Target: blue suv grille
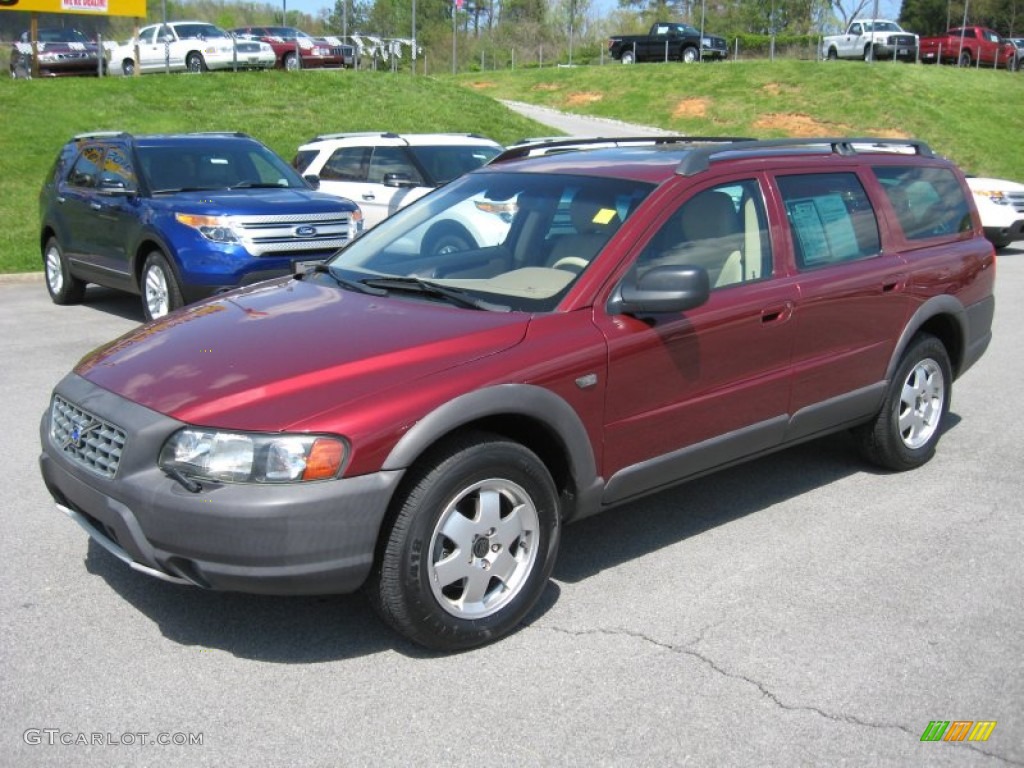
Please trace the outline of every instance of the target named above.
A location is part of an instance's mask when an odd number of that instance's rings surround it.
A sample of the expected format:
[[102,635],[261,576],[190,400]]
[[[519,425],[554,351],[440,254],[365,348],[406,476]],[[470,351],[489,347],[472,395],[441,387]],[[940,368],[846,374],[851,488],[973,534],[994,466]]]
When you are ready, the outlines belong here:
[[295,215],[280,215],[238,216],[232,217],[233,227],[250,253],[256,256],[268,256],[290,254],[298,252],[332,250],[341,248],[353,237],[355,224],[349,212],[327,212]]

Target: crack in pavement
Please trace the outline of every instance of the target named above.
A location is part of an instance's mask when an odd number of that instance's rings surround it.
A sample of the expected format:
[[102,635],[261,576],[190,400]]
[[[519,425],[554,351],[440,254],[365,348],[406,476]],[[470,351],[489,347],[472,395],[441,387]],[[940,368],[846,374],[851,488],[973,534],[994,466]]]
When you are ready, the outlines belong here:
[[[581,630],[572,630],[552,625],[534,627],[572,636],[599,635],[629,637],[671,652],[688,656],[699,661],[723,677],[744,682],[758,689],[761,695],[783,710],[797,712],[809,712],[832,721],[882,730],[897,730],[917,740],[921,734],[901,724],[868,721],[852,715],[830,713],[818,707],[807,705],[798,705],[788,704],[761,682],[745,675],[729,671],[707,656],[691,647],[702,641],[706,632],[716,625],[712,624],[706,626],[699,631],[696,639],[686,646],[677,646],[657,639],[638,631],[619,628],[614,629],[600,628]],[[1024,766],[1024,763],[986,750],[970,742],[950,742],[951,745],[962,747],[1010,765]]]

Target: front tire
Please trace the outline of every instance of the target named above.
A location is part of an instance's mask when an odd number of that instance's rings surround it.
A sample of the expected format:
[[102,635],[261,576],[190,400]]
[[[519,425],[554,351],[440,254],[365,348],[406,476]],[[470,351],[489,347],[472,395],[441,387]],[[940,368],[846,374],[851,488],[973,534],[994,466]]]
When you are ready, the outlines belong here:
[[904,354],[894,374],[881,409],[874,421],[858,428],[856,432],[862,455],[870,462],[889,470],[904,471],[924,465],[934,455],[950,405],[952,381],[952,369],[945,346],[933,335],[922,333],[915,337]]
[[199,52],[192,52],[187,55],[185,62],[187,71],[191,73],[202,73],[207,71],[207,66],[203,57]]
[[53,302],[58,305],[64,305],[80,303],[84,296],[86,283],[71,274],[70,267],[56,238],[52,237],[47,242],[43,253],[44,266],[47,288]]
[[297,53],[292,52],[285,54],[283,60],[283,66],[286,71],[298,71],[301,67],[301,62]]
[[529,449],[496,435],[477,433],[461,436],[429,454],[418,468],[411,470],[403,493],[396,500],[398,513],[383,539],[384,544],[368,586],[370,598],[381,617],[405,637],[430,649],[452,651],[474,647],[499,639],[515,629],[543,593],[554,564],[560,537],[559,503],[555,484],[543,463]]
[[456,225],[447,225],[441,224],[425,236],[425,246],[423,250],[426,255],[435,256],[472,250],[478,247],[473,237],[463,227]]
[[700,58],[698,49],[694,47],[686,47],[682,53],[682,61],[688,64],[697,62]]
[[184,302],[179,284],[172,269],[162,253],[155,251],[148,256],[143,267],[140,284],[144,317],[148,321],[157,319],[182,306]]

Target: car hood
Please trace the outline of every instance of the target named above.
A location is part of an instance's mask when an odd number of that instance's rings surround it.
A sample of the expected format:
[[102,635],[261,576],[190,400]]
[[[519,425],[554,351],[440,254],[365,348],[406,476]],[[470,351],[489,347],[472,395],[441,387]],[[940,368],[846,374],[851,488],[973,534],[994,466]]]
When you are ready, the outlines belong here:
[[394,387],[408,388],[416,380],[507,349],[521,341],[529,324],[529,314],[478,311],[414,299],[369,296],[341,289],[324,277],[315,280],[284,278],[241,289],[187,308],[140,328],[88,354],[74,371],[101,387],[158,412],[195,425],[244,430],[323,429],[308,422],[318,414],[333,410],[341,412],[360,398],[375,397]]
[[978,177],[968,176],[967,181],[970,189],[975,190],[998,190],[1006,192],[1024,192],[1024,185],[1013,181],[988,177]]
[[154,206],[180,212],[208,215],[278,215],[294,213],[328,213],[343,210],[354,210],[357,206],[349,200],[321,192],[300,188],[244,188],[235,190],[202,190],[152,195]]

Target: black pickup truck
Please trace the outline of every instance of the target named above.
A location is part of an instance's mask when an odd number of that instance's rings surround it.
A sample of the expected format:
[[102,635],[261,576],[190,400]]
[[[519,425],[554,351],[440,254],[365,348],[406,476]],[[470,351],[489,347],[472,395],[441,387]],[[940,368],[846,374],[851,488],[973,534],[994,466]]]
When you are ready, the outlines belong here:
[[700,60],[725,60],[728,55],[728,47],[724,38],[708,35],[702,35],[696,28],[684,23],[656,22],[652,25],[648,35],[613,36],[609,40],[608,50],[611,57],[620,61],[624,64],[647,61],[680,61],[691,63]]

